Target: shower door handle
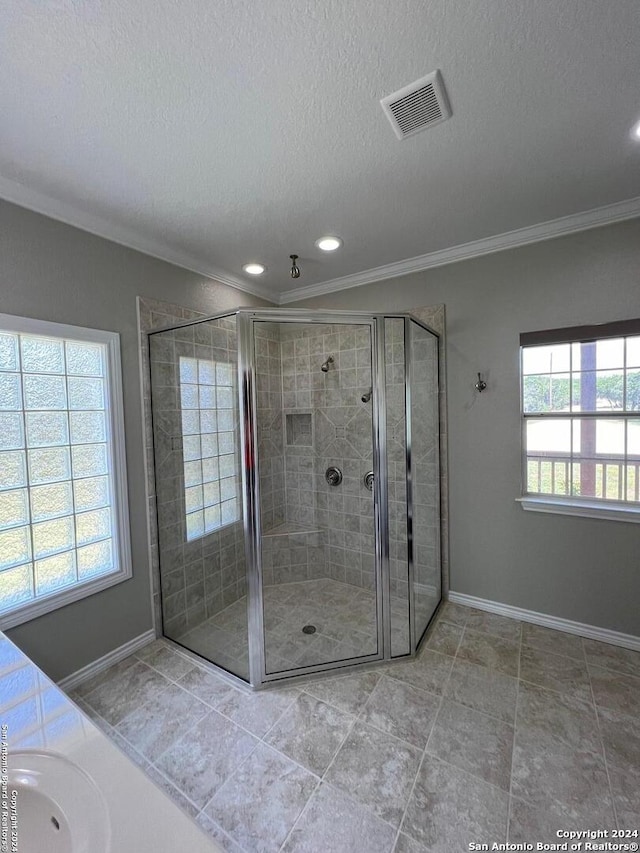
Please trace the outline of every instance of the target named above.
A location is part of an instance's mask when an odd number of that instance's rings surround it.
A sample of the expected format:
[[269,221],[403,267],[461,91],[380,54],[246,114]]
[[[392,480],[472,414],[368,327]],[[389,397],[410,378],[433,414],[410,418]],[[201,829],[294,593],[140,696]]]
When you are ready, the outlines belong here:
[[374,486],[374,473],[375,472],[371,471],[366,473],[363,479],[364,484],[367,489],[372,493]]

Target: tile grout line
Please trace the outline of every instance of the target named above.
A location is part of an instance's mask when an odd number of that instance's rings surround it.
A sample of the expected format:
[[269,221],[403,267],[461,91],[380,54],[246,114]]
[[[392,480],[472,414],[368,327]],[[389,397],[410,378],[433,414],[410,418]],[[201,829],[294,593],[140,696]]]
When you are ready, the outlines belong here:
[[[422,754],[407,800],[402,816],[398,826],[394,847],[396,846],[404,825],[408,808],[411,802],[419,776],[427,754],[427,749],[443,704],[448,686],[465,630],[466,622],[465,626],[461,626],[462,630],[460,636],[452,662],[451,666],[442,686],[439,705],[434,717],[432,725],[423,750]],[[408,833],[408,837],[412,838]]]
[[513,725],[513,738],[511,759],[509,793],[506,829],[506,842],[509,843],[512,810],[513,798],[513,789],[514,773],[513,773],[517,733],[517,723],[520,692],[521,676],[521,659],[524,640],[523,633],[522,624],[521,622],[520,633],[520,640],[518,654],[518,666],[516,686],[516,698]]
[[593,688],[592,679],[584,646],[584,639],[582,639],[583,651],[585,656],[585,660],[593,706],[595,711],[597,725],[600,743],[609,790],[614,819],[616,823],[617,828],[620,828],[616,805],[606,753],[602,731],[600,723],[600,715]]

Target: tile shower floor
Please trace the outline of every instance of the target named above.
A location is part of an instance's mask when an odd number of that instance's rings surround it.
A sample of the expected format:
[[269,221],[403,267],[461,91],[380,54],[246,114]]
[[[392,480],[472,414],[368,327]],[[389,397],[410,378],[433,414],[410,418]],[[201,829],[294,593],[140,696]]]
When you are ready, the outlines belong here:
[[[354,657],[375,654],[377,650],[376,627],[376,597],[373,591],[327,578],[264,587],[265,641],[268,673],[272,673]],[[174,640],[243,678],[248,678],[247,603],[244,597]],[[407,600],[391,597],[393,655],[409,654]],[[427,624],[435,605],[433,597],[416,594],[416,617],[419,624]],[[307,634],[302,630],[307,624],[316,627],[315,633]]]
[[418,659],[255,693],[235,687],[159,640],[82,685],[71,696],[143,770],[228,851],[307,851],[311,853],[455,853],[467,850],[469,842],[557,842],[556,829],[639,829],[640,821],[640,653],[446,603]]

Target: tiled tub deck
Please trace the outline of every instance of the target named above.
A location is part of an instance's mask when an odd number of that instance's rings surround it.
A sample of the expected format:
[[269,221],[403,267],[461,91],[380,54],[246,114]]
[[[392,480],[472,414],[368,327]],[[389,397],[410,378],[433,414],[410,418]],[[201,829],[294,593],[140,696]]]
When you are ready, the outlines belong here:
[[581,638],[446,603],[418,660],[256,693],[236,688],[159,641],[82,685],[72,696],[118,745],[229,851],[306,851],[310,853],[455,853],[468,850],[469,841],[557,841],[556,829],[640,829],[640,653]]

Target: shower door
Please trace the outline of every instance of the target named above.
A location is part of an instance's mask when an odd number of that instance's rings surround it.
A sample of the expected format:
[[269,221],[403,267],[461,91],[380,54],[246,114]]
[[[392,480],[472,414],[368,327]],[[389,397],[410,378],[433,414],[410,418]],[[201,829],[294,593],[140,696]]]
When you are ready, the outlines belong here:
[[253,497],[255,587],[249,591],[260,602],[251,631],[260,638],[252,654],[252,670],[264,662],[261,681],[382,657],[380,561],[376,554],[377,495],[377,451],[375,321],[368,319],[354,322],[282,320],[279,314],[277,320],[250,318],[246,357],[254,364],[253,427],[254,482],[250,493]]

